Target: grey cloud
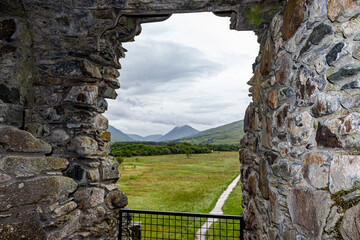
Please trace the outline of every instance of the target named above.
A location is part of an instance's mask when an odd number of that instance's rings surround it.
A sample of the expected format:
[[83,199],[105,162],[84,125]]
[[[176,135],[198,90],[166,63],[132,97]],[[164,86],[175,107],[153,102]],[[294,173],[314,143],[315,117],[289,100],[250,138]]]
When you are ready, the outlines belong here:
[[128,47],[128,55],[122,64],[124,68],[121,72],[120,80],[122,84],[122,88],[125,89],[147,85],[149,84],[154,85],[165,82],[176,81],[192,81],[198,77],[204,77],[211,76],[224,69],[224,66],[211,60],[207,59],[201,51],[195,48],[169,41],[161,41],[150,40],[138,43]]

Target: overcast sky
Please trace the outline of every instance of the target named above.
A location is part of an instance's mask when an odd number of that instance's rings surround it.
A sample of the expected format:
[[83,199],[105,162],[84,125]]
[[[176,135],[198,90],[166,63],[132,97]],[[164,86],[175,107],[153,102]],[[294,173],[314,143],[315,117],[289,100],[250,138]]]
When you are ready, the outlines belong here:
[[128,51],[125,59],[121,59],[120,81],[121,87],[117,92],[118,96],[116,100],[109,100],[109,109],[104,115],[109,119],[109,123],[124,132],[146,136],[152,134],[165,134],[176,126],[189,125],[199,130],[204,130],[243,119],[245,110],[250,100],[246,83],[252,77],[252,66],[258,53],[258,44],[254,33],[229,30],[229,18],[218,17],[210,13],[202,13],[198,14],[177,14],[163,22],[142,24],[142,33],[135,38],[135,42],[123,44]]

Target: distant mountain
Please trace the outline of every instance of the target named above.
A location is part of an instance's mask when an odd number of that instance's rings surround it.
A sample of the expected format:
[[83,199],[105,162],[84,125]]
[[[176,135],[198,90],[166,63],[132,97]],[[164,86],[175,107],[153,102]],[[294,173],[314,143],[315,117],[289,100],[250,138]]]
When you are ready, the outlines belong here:
[[133,139],[121,131],[117,129],[110,125],[109,124],[108,130],[111,134],[111,142],[132,142],[135,140]]
[[145,137],[139,136],[141,135],[133,134],[126,134],[130,137],[136,141],[156,141],[154,142],[159,141],[157,140],[163,136],[164,135],[160,134],[150,135]]
[[183,126],[174,128],[169,132],[157,140],[158,141],[170,141],[187,137],[191,136],[198,133],[199,131],[187,125]]
[[192,136],[177,140],[183,142],[187,142],[197,144],[201,143],[204,144],[239,144],[240,140],[244,135],[244,133],[243,128],[244,124],[243,120],[239,120],[241,121],[238,121],[221,126],[203,131],[196,134]]

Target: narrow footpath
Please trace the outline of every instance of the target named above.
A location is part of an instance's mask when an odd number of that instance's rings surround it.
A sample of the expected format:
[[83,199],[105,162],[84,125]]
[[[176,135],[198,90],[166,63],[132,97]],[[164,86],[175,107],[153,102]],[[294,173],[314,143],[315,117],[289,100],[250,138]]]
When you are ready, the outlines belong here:
[[[217,202],[215,206],[211,211],[209,214],[213,214],[222,215],[223,213],[222,208],[225,202],[229,196],[230,194],[237,185],[240,179],[240,173],[228,186],[226,190],[222,193]],[[210,218],[208,218],[206,222],[200,227],[195,236],[195,240],[205,240],[205,235],[208,230],[218,219]]]

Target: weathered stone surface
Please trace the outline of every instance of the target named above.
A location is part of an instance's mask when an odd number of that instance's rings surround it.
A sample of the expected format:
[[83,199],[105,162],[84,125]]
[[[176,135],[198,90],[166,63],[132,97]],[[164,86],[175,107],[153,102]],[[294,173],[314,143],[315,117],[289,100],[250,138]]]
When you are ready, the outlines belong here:
[[2,223],[0,223],[0,227],[1,239],[4,240],[19,240],[23,239],[26,240],[32,239],[30,240],[41,240],[45,239],[46,234],[37,219],[33,218],[28,218],[30,219],[25,219],[14,222]]
[[340,110],[341,108],[340,103],[342,96],[340,93],[334,92],[330,92],[326,93],[319,93],[316,97],[316,101],[312,108],[311,109],[313,116],[318,117],[325,116],[336,112]]
[[289,105],[287,104],[283,104],[275,113],[275,118],[274,116],[275,121],[275,125],[278,132],[285,132],[287,128],[288,119],[289,109]]
[[353,57],[359,60],[360,60],[360,45],[358,45],[355,49],[353,53]]
[[246,110],[244,120],[244,131],[246,132],[250,130],[253,130],[255,126],[255,111],[254,107],[252,103],[250,103]]
[[108,129],[109,124],[108,123],[108,119],[102,115],[100,114],[98,114],[94,119],[94,124],[93,124],[95,129],[100,130],[104,130],[104,131]]
[[79,202],[79,207],[82,208],[92,208],[104,202],[105,194],[105,193],[104,189],[96,188],[81,188],[75,192],[74,197],[75,201],[78,202]]
[[335,228],[336,224],[341,216],[338,212],[338,208],[339,209],[336,205],[331,208],[331,211],[327,219],[327,223],[325,227],[325,231],[328,232],[332,231]]
[[64,215],[71,212],[72,211],[78,206],[74,201],[71,201],[67,203],[54,209],[53,213],[51,217],[54,218],[56,218]]
[[120,179],[119,163],[115,161],[111,160],[106,160],[101,162],[101,175],[103,180],[117,180],[119,177]]
[[119,189],[115,189],[108,194],[106,198],[106,203],[109,209],[122,208],[124,208],[128,203],[128,199],[124,192],[123,191]]
[[287,136],[289,141],[294,145],[306,144],[313,132],[313,119],[309,113],[307,112],[303,112],[301,113],[295,113],[290,115],[288,121],[288,127],[287,131],[288,135]]
[[274,175],[278,176],[287,181],[291,181],[295,182],[300,180],[303,177],[298,174],[301,169],[303,165],[303,163],[299,161],[291,161],[281,160],[276,163],[277,164],[272,165],[271,169],[272,169]]
[[339,140],[338,136],[330,131],[330,129],[325,125],[319,124],[316,134],[316,141],[320,146],[334,148],[343,146]]
[[353,40],[356,41],[360,41],[360,33],[356,35]]
[[63,239],[67,236],[68,236],[72,233],[80,229],[81,225],[79,219],[80,221],[81,215],[82,215],[80,210],[76,209],[67,216],[64,220],[65,223],[61,224],[63,225],[62,228],[61,228],[50,233],[48,235],[47,239],[50,240],[54,240]]
[[46,153],[50,153],[52,150],[51,146],[45,142],[36,138],[28,132],[18,129],[14,127],[4,126],[0,126],[0,151],[23,152],[32,153],[30,152]]
[[321,239],[322,232],[324,227],[326,223],[326,219],[329,213],[332,201],[328,192],[324,191],[315,191],[308,188],[303,188],[295,188],[291,190],[287,198],[287,204],[290,214],[292,222],[297,230],[301,233],[303,233],[310,237],[308,239]]
[[304,46],[301,50],[299,55],[301,56],[302,54],[306,52],[310,49],[312,45],[318,45],[328,34],[332,33],[332,27],[324,23],[322,23],[320,24],[314,28],[308,39],[308,40]]
[[24,107],[20,105],[3,103],[2,104],[0,100],[0,122],[1,124],[12,125],[16,127],[20,127],[23,125]]
[[88,173],[88,170],[77,164],[71,164],[68,168],[64,173],[64,175],[71,178],[75,180],[79,183],[83,183],[86,182]]
[[272,61],[273,57],[273,50],[271,36],[269,35],[264,45],[261,59],[260,66],[260,71],[263,76],[269,74],[271,70]]
[[356,183],[360,181],[360,174],[359,176],[360,168],[360,156],[356,155],[335,155],[331,163],[330,170],[330,182],[329,189],[332,194],[335,194],[341,191],[347,191],[351,189],[356,186]]
[[16,24],[14,20],[15,19],[6,19],[0,22],[0,40],[3,40],[10,41],[10,39],[14,34],[16,31]]
[[285,53],[278,58],[275,64],[275,74],[276,80],[279,85],[284,85],[289,82],[291,76],[292,70],[292,62],[291,55],[285,52]]
[[353,81],[349,83],[344,84],[341,88],[341,90],[354,89],[360,88],[360,78],[359,80]]
[[343,196],[342,195],[342,200],[345,202],[349,202],[360,198],[360,190],[356,190],[356,191],[350,193]]
[[256,197],[258,184],[257,181],[257,177],[253,174],[252,176],[251,174],[247,180],[248,184],[247,183],[247,188],[243,190],[247,190],[248,191],[250,196],[253,198],[255,198]]
[[71,179],[66,177],[56,176],[50,177],[44,177],[31,180],[25,181],[14,182],[6,185],[0,186],[0,211],[2,211],[15,207],[32,204],[36,204],[48,201],[54,201],[58,199],[66,197],[69,194],[76,190],[77,184]]
[[341,224],[340,227],[340,232],[343,239],[348,240],[355,240],[360,239],[360,205],[356,205],[346,211]]
[[280,198],[279,194],[276,189],[272,188],[271,189],[269,192],[270,211],[270,217],[272,222],[279,224],[283,221],[284,217],[284,216],[280,210],[279,198]]
[[269,182],[267,178],[268,174],[268,165],[267,161],[262,158],[260,159],[259,168],[259,180],[258,185],[259,183],[259,188],[264,199],[269,199]]
[[273,108],[273,110],[277,108],[277,91],[275,90],[270,90],[268,93],[268,105],[269,105],[272,110]]
[[303,163],[304,162],[303,170],[302,168],[304,179],[307,181],[314,187],[319,189],[327,187],[329,182],[330,162],[330,156],[327,154],[320,152],[313,152],[305,154],[302,158]]
[[[358,34],[360,30],[360,16],[355,16],[357,17],[353,18],[349,21],[344,22],[343,24],[338,27],[338,28],[342,33],[347,38],[351,36],[351,35]],[[350,0],[348,1],[352,1],[354,0]]]
[[350,96],[352,97],[344,98],[343,98],[342,102],[341,100],[341,104],[344,108],[349,110],[353,108],[359,108],[360,106],[360,96]]
[[68,150],[75,152],[80,155],[93,155],[98,153],[98,143],[93,139],[87,136],[78,136],[71,140],[71,141],[69,145],[68,146]]
[[8,175],[3,173],[0,173],[0,183],[6,182],[10,180],[12,178]]
[[67,133],[67,132],[61,129],[56,129],[52,131],[51,136],[51,140],[52,142],[56,142],[57,143],[66,141],[70,139],[70,137]]
[[356,1],[352,0],[329,0],[328,3],[328,16],[331,21],[336,21],[338,17],[342,15],[344,12],[349,10],[349,8],[352,8],[356,6]]
[[328,64],[328,65],[332,65],[332,63],[336,61],[338,58],[339,54],[342,50],[345,45],[343,42],[339,42],[341,43],[336,44],[330,51],[326,56],[326,60]]
[[72,87],[70,91],[65,99],[65,101],[76,102],[74,103],[94,104],[98,94],[98,87],[93,85],[88,85],[84,86],[76,86]]
[[262,120],[262,145],[267,148],[271,149],[272,147],[272,142],[273,130],[271,126],[271,124],[270,117],[264,117]]
[[60,158],[44,157],[32,157],[14,156],[10,156],[4,158],[0,160],[0,169],[6,173],[11,175],[15,175],[17,177],[29,177],[39,175],[42,171],[61,170],[65,170],[68,165],[68,160]]
[[351,113],[343,118],[344,119],[340,119],[341,123],[340,127],[339,132],[341,135],[358,134],[360,133],[360,113],[353,112],[355,113]]
[[327,77],[328,80],[333,83],[337,83],[337,82],[346,78],[351,77],[360,73],[360,67],[348,65],[348,66],[343,67],[341,68],[336,72],[332,74]]
[[292,0],[288,1],[285,8],[282,32],[282,38],[286,41],[292,37],[295,33],[303,21],[306,10],[306,1],[302,0]]

